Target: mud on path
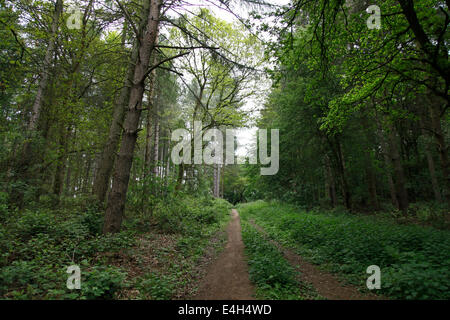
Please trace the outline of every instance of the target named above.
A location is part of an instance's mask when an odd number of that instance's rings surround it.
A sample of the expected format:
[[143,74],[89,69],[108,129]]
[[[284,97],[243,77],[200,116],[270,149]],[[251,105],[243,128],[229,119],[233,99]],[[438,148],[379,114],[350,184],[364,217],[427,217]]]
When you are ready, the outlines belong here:
[[249,279],[248,270],[248,266],[244,254],[244,246],[241,235],[241,228],[239,214],[234,208],[231,213],[231,220],[227,228],[228,241],[224,250],[213,264],[209,268],[205,277],[200,283],[198,293],[191,299],[198,300],[254,300],[253,295],[255,291],[253,286]]

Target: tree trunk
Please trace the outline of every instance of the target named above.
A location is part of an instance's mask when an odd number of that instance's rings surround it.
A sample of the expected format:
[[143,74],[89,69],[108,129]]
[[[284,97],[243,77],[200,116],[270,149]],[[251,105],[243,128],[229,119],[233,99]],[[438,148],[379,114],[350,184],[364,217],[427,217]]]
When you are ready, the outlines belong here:
[[426,157],[432,186],[435,200],[439,202],[442,202],[442,198],[436,174],[435,165],[434,160],[432,154],[432,150],[429,139],[428,140],[429,136],[424,128],[425,124],[425,120],[421,119],[420,124],[422,128],[421,131],[422,134],[425,139],[425,143],[424,150]]
[[158,110],[158,106],[156,105],[155,104],[154,113],[154,128],[153,157],[153,176],[157,178],[158,172],[159,154],[159,150],[160,146],[159,143],[160,127]]
[[390,154],[392,162],[394,168],[395,184],[396,196],[397,194],[398,208],[406,215],[409,204],[407,191],[405,186],[406,182],[402,161],[400,153],[400,149],[398,141],[398,137],[396,133],[395,127],[387,121],[389,131],[388,135],[389,139]]
[[[133,82],[133,77],[138,55],[138,51],[137,42],[135,41],[132,51],[130,61],[128,65],[127,73],[125,77],[123,86],[114,102],[112,121],[109,130],[107,141],[100,156],[93,184],[92,193],[96,196],[99,201],[104,202],[109,186],[110,179],[114,164],[117,149],[122,131],[122,127],[125,115],[126,105],[129,101],[130,93]],[[143,19],[144,23],[147,19]]]
[[429,106],[430,114],[434,136],[438,147],[438,151],[440,159],[442,173],[443,177],[444,185],[444,196],[450,204],[450,177],[448,157],[447,150],[445,139],[441,125],[439,113],[439,109],[437,108],[437,104],[432,100]]
[[59,147],[60,149],[57,162],[57,167],[55,173],[55,177],[53,187],[53,193],[59,198],[63,191],[65,171],[66,171],[67,155],[67,147],[71,129],[70,130],[70,125],[65,131],[64,124],[60,124],[60,140]]
[[[153,130],[157,112],[157,107],[155,99],[156,68],[150,73],[148,84],[149,88],[148,99],[149,100],[146,121],[146,145],[144,161],[145,170],[144,173],[144,177],[147,177],[151,169],[152,165],[152,137],[154,134],[154,130]],[[157,52],[155,51],[152,56],[153,65],[157,63]],[[158,40],[156,37],[155,43],[156,45]]]
[[345,167],[345,162],[340,142],[336,139],[337,144],[338,162],[338,166],[340,173],[342,189],[345,207],[349,210],[351,209],[351,196],[348,185],[346,176]]
[[32,108],[32,114],[29,122],[28,129],[30,131],[35,131],[37,127],[39,120],[42,108],[43,101],[43,97],[48,84],[51,66],[51,62],[55,51],[59,20],[62,13],[63,7],[63,0],[57,0],[55,4],[55,9],[53,17],[51,28],[51,33],[49,42],[44,59],[41,73],[40,74],[40,80],[38,88]]
[[184,163],[180,163],[178,173],[177,181],[175,189],[177,191],[181,190],[182,186],[183,179],[184,175]]
[[325,156],[325,160],[327,176],[327,189],[330,200],[330,203],[333,208],[337,206],[336,189],[335,180],[333,174],[331,165],[330,160],[328,156]]
[[398,203],[396,191],[394,181],[392,177],[391,171],[393,166],[389,154],[389,149],[384,135],[381,123],[377,115],[376,120],[378,130],[377,130],[380,146],[381,144],[381,151],[384,159],[386,170],[386,174],[388,182],[390,192],[391,202],[396,208],[399,208],[399,203]]
[[379,207],[378,202],[377,195],[376,182],[376,178],[370,154],[367,150],[365,153],[365,170],[367,182],[368,190],[370,198],[370,205],[374,210],[378,210]]
[[103,230],[104,234],[119,232],[121,227],[125,205],[134,151],[138,134],[138,129],[142,108],[142,102],[145,86],[145,80],[150,60],[150,54],[154,50],[160,15],[161,0],[150,0],[144,2],[143,13],[144,21],[147,21],[147,27],[143,26],[139,31],[139,58],[134,70],[133,85],[131,89],[129,101],[125,119],[123,137],[114,170],[112,189],[108,199]]

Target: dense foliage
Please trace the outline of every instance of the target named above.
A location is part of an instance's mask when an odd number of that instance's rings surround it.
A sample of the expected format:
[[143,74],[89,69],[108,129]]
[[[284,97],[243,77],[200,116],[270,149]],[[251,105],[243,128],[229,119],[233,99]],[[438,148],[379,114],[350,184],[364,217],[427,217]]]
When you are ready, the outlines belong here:
[[436,202],[430,209],[436,215],[448,216],[450,196],[448,150],[449,136],[448,91],[449,85],[448,40],[448,7],[441,1],[383,1],[377,4],[381,11],[380,28],[368,28],[367,21],[372,15],[364,10],[373,2],[363,1],[294,1],[284,9],[268,15],[277,17],[278,25],[263,24],[261,31],[269,32],[276,40],[268,44],[267,53],[276,63],[271,73],[275,82],[258,124],[259,128],[280,129],[280,172],[273,176],[260,176],[258,171],[250,166],[247,171],[249,194],[255,194],[253,198],[268,197],[281,199],[303,205],[331,207],[342,205],[355,211],[398,210],[407,215],[412,204]]
[[[122,232],[112,235],[101,235],[102,217],[100,208],[90,205],[92,198],[68,199],[57,209],[39,207],[11,214],[3,221],[0,231],[0,248],[2,253],[0,263],[0,294],[3,299],[109,299],[120,297],[124,289],[137,289],[140,298],[153,299],[171,298],[178,286],[182,286],[181,277],[192,268],[201,256],[212,235],[221,230],[228,219],[229,204],[222,200],[205,199],[201,201],[184,196],[159,204],[151,220],[135,214],[130,216],[125,223],[126,227]],[[133,256],[139,249],[139,239],[147,234],[150,227],[161,232],[174,234],[176,238],[176,249],[171,254],[176,255],[179,263],[184,259],[188,259],[183,266],[177,264],[176,260],[167,262],[167,269],[163,272],[149,269],[148,265],[142,265],[143,273],[138,276],[134,274],[128,275],[132,271],[128,265],[120,265],[121,256]],[[81,290],[70,290],[66,288],[67,268],[71,265],[78,265],[81,269]],[[162,247],[156,249],[166,250]]]
[[296,207],[276,202],[270,203],[259,201],[240,206],[241,214],[253,219],[272,236],[294,247],[300,253],[316,264],[327,265],[333,271],[341,274],[361,288],[365,288],[367,276],[366,270],[369,265],[378,265],[381,270],[381,290],[377,292],[396,299],[449,299],[450,278],[444,276],[450,268],[450,237],[449,232],[408,225],[398,225],[388,218],[372,217],[359,217],[343,212],[328,213],[305,211]]
[[[449,284],[438,276],[448,274],[448,232],[397,223],[426,225],[448,230],[450,197],[449,122],[448,1],[385,0],[378,4],[381,11],[380,29],[367,25],[369,0],[293,0],[284,6],[259,0],[208,0],[209,8],[197,1],[135,0],[0,0],[0,297],[8,299],[101,299],[124,298],[165,299],[189,296],[197,262],[223,245],[223,230],[231,204],[260,199],[277,199],[301,207],[300,212],[284,205],[257,203],[241,208],[282,239],[313,255],[316,262],[331,263],[334,269],[358,279],[367,263],[383,265],[384,285],[382,293],[399,298],[448,298]],[[251,278],[263,298],[299,298],[296,274],[269,240],[244,222],[243,236],[249,258]],[[279,171],[274,175],[262,176],[259,165],[221,163],[220,134],[240,127],[280,130]],[[82,289],[71,291],[66,288],[67,266],[75,264],[82,268]],[[198,162],[198,152],[188,152],[198,143],[213,163]],[[197,141],[196,128],[201,121],[201,130],[214,129],[213,134]],[[358,217],[360,213],[386,215],[386,221]],[[259,151],[257,145],[244,146],[250,153]],[[327,211],[347,213],[328,216]],[[322,214],[308,214],[314,209]]]

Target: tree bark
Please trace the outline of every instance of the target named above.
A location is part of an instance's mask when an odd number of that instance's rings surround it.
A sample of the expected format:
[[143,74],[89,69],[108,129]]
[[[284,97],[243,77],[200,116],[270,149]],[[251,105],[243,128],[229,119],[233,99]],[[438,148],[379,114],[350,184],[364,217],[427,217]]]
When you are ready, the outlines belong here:
[[138,134],[138,129],[142,108],[142,102],[145,86],[145,80],[149,65],[151,52],[154,50],[159,25],[161,0],[150,0],[144,2],[143,13],[144,21],[147,21],[147,25],[140,29],[138,34],[139,40],[139,57],[134,69],[133,81],[124,123],[124,129],[122,141],[114,170],[112,189],[108,199],[103,230],[104,233],[114,233],[119,232],[121,227],[125,205],[134,151]]
[[407,191],[405,186],[406,182],[402,161],[400,153],[400,149],[398,141],[398,137],[396,133],[395,127],[387,121],[388,125],[389,133],[388,131],[390,155],[394,169],[394,173],[395,179],[394,179],[399,211],[400,209],[406,215],[409,204]]
[[130,95],[131,87],[133,83],[133,77],[138,55],[138,48],[135,40],[132,51],[130,61],[128,65],[127,73],[125,77],[123,86],[114,102],[112,121],[109,130],[107,141],[100,156],[93,184],[92,192],[100,202],[104,202],[109,187],[110,179],[114,164],[117,149],[122,131],[122,127],[125,115],[126,105],[128,103]]
[[380,146],[381,144],[381,152],[385,162],[386,174],[390,192],[391,202],[397,209],[399,206],[394,181],[392,177],[391,171],[393,167],[389,153],[389,149],[383,131],[382,125],[380,119],[376,115],[377,130]]
[[334,178],[331,165],[330,160],[328,156],[325,156],[325,161],[327,176],[328,183],[327,184],[327,189],[330,200],[330,203],[333,208],[337,206],[336,189],[335,179]]
[[435,164],[432,154],[432,149],[429,140],[428,141],[429,136],[424,128],[425,124],[425,120],[421,119],[420,124],[422,128],[421,127],[421,132],[423,136],[425,139],[425,143],[424,150],[426,157],[432,186],[435,200],[439,202],[442,202],[442,198],[439,186],[438,180],[436,175]]
[[430,101],[429,109],[432,125],[433,130],[433,134],[437,144],[440,161],[443,178],[444,184],[444,196],[450,204],[450,177],[448,156],[447,152],[447,148],[445,140],[445,136],[442,129],[440,119],[438,105],[434,101]]
[[52,22],[50,39],[45,55],[43,63],[42,70],[40,74],[40,80],[38,88],[32,108],[32,114],[29,122],[28,129],[30,131],[35,131],[40,118],[41,110],[42,110],[43,98],[45,91],[48,85],[52,59],[55,52],[56,40],[58,29],[59,20],[62,13],[63,7],[63,0],[57,0],[55,4],[55,9]]
[[59,148],[60,148],[55,175],[53,187],[53,193],[59,198],[63,191],[65,171],[66,171],[67,155],[67,148],[68,142],[70,135],[71,130],[70,125],[66,130],[62,122],[60,125],[60,137]]
[[184,175],[184,163],[180,163],[178,173],[177,181],[175,189],[177,191],[181,190],[182,186],[183,179]]
[[338,166],[340,173],[342,189],[345,207],[349,210],[351,209],[351,196],[348,185],[347,180],[345,166],[345,162],[340,142],[336,138],[337,146],[338,162]]

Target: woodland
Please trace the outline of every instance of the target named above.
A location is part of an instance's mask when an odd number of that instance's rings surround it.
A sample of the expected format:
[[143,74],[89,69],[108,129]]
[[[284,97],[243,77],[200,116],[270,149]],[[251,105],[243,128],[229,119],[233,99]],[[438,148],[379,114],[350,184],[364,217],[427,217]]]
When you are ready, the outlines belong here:
[[[0,0],[0,299],[133,299],[156,300],[185,299],[450,299],[450,182],[449,45],[450,1],[431,0],[57,0]],[[236,163],[196,163],[194,152],[183,155],[184,162],[172,160],[178,129],[187,132],[193,147],[195,124],[201,122],[201,130],[237,129],[248,143],[236,147]],[[268,153],[280,155],[276,174],[261,174],[264,162],[250,163],[251,155],[261,161],[261,143],[249,138],[268,129]],[[381,286],[369,287],[369,265],[381,269]],[[70,287],[71,265],[81,273],[80,286]],[[237,274],[246,291],[233,290],[239,285],[223,278]],[[277,151],[271,141],[270,129],[280,132]],[[209,151],[216,140],[202,139],[201,148]],[[230,270],[222,260],[233,255]]]

